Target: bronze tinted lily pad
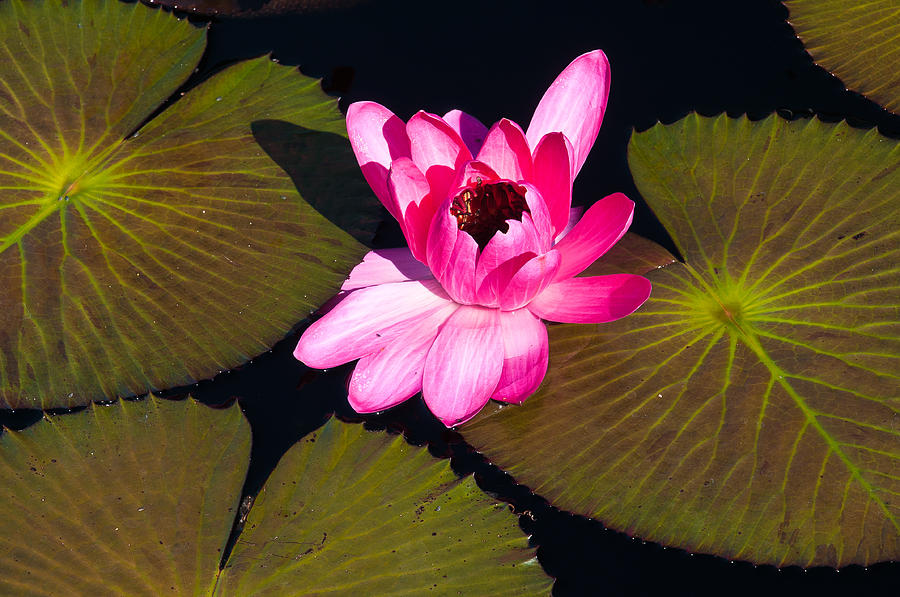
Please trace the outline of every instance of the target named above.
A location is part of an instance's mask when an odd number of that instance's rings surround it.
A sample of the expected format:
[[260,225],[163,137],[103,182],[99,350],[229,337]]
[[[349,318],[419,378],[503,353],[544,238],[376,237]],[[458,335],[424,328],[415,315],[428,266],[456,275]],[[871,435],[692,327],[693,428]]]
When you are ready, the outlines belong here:
[[383,595],[409,595],[431,591],[437,594],[487,595],[532,595],[548,593],[553,580],[545,575],[508,507],[489,498],[478,488],[472,476],[461,479],[450,469],[449,461],[436,461],[426,449],[409,445],[403,438],[367,431],[360,425],[348,425],[332,419],[321,429],[301,440],[284,456],[255,501],[243,531],[220,578],[217,595],[308,595],[337,593]]
[[218,567],[231,530],[249,462],[250,428],[237,406],[217,411],[190,400],[176,402],[151,398],[138,402],[122,401],[109,406],[93,405],[81,413],[51,416],[25,430],[0,434],[0,585],[0,595],[208,595],[212,591]]
[[[59,407],[189,383],[234,366],[267,349],[335,291],[343,277],[361,255],[364,248],[310,207],[290,178],[257,141],[253,122],[281,123],[304,138],[303,148],[320,159],[353,160],[349,150],[335,151],[335,139],[343,141],[344,123],[334,101],[321,91],[318,82],[264,57],[233,65],[190,90],[155,117],[152,113],[191,75],[204,49],[205,31],[164,11],[110,0],[7,2],[0,2],[0,230],[0,407]],[[319,204],[327,202],[312,184],[308,191]]]
[[790,0],[785,3],[790,11],[790,22],[815,61],[841,79],[848,87],[865,95],[895,113],[900,112],[900,6],[895,0]]
[[250,456],[250,429],[237,406],[216,410],[190,400],[176,402],[151,398],[138,402],[121,401],[108,406],[94,405],[79,413],[50,416],[23,431],[0,433],[0,594],[83,595],[302,595],[347,592],[386,595],[432,590],[447,594],[503,595],[548,593],[552,580],[544,574],[510,510],[484,494],[470,477],[459,479],[446,462],[434,459],[425,448],[411,446],[402,439],[333,420],[289,450],[259,493],[225,567],[219,568],[239,505]]
[[670,126],[659,125],[632,138],[628,159],[638,187],[687,260],[648,273],[654,291],[645,305],[632,316],[606,325],[552,325],[549,372],[540,392],[521,407],[489,410],[463,429],[464,437],[502,468],[561,508],[594,517],[615,528],[668,545],[779,566],[865,564],[900,557],[900,433],[898,429],[900,357],[900,146],[877,133],[813,120],[787,122],[773,116],[763,121],[690,116]]

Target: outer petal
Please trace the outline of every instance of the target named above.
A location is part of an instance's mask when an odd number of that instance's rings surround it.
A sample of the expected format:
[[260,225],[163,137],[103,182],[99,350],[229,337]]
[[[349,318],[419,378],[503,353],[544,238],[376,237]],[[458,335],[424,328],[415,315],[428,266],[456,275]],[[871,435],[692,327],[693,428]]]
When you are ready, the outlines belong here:
[[384,284],[360,289],[352,292],[323,317],[314,323],[303,333],[294,352],[294,357],[311,367],[324,368],[336,366],[364,356],[386,345],[417,322],[448,304],[450,300],[435,280],[425,280]]
[[364,176],[379,199],[394,217],[398,217],[387,187],[387,175],[392,161],[397,158],[410,156],[410,146],[403,121],[386,108],[374,102],[356,102],[349,106],[346,119],[349,140]]
[[580,219],[585,208],[577,206],[570,209],[568,219],[566,226],[562,231],[558,233],[555,239],[555,243],[559,243],[572,229]]
[[350,404],[356,412],[367,413],[379,411],[400,403],[421,390],[425,359],[442,325],[459,306],[451,303],[417,322],[406,331],[384,347],[360,359],[351,377],[348,389],[348,397]]
[[345,291],[388,283],[428,279],[433,278],[431,271],[414,257],[410,250],[406,247],[371,251],[365,255],[364,260],[352,270],[347,280],[343,284],[340,290]]
[[502,371],[504,350],[498,310],[473,306],[461,306],[446,322],[440,331],[426,358],[423,381],[423,397],[430,410],[448,427],[464,422],[472,417],[484,406],[496,389]]
[[433,194],[440,199],[445,196],[456,171],[466,162],[472,159],[471,154],[456,131],[438,116],[421,111],[414,115],[406,125],[406,129],[410,142],[410,153],[414,162],[425,175]]
[[532,175],[532,158],[528,143],[522,130],[516,123],[504,118],[492,126],[485,139],[476,159],[489,165],[502,178],[514,181],[520,181],[529,180]]
[[410,158],[399,158],[392,163],[387,182],[390,193],[397,207],[399,215],[398,220],[408,244],[416,259],[424,262],[428,231],[434,212],[434,198],[430,193],[430,189],[423,174]]
[[548,132],[561,131],[572,144],[574,151],[573,176],[579,172],[596,138],[606,109],[610,80],[608,59],[600,49],[578,56],[551,85],[541,100],[533,116],[526,134],[530,146],[536,149],[538,143]]
[[601,323],[616,320],[632,313],[648,298],[651,290],[651,283],[646,278],[631,274],[614,274],[603,276],[573,278],[553,283],[528,304],[527,308],[535,315],[546,320],[568,323]]
[[631,224],[634,210],[634,203],[622,193],[615,193],[598,201],[588,209],[584,215],[572,229],[555,247],[562,254],[562,264],[557,274],[557,279],[562,280],[577,275],[610,249],[625,233]]
[[554,132],[546,135],[541,139],[534,152],[534,169],[532,181],[540,191],[546,203],[552,224],[554,235],[558,235],[567,224],[572,197],[573,174],[571,164],[571,158],[573,150],[569,142],[562,133]]
[[492,398],[506,402],[520,404],[539,387],[547,371],[549,350],[548,335],[545,324],[526,309],[520,309],[513,311],[501,311],[500,318],[504,347],[504,363],[500,380]]
[[472,155],[476,155],[480,149],[483,143],[488,131],[487,127],[476,118],[460,110],[452,110],[443,116],[443,120],[453,128],[460,136]]
[[555,249],[535,257],[524,263],[501,289],[499,297],[500,309],[505,310],[512,310],[519,309],[527,304],[547,288],[553,281],[560,266],[561,257]]

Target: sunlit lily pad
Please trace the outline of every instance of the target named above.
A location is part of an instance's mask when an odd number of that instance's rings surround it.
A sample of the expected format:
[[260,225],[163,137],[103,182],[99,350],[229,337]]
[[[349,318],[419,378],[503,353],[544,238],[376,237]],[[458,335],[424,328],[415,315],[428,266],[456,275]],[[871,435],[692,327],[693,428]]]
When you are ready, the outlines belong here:
[[[318,82],[263,57],[232,66],[192,89],[155,117],[152,113],[191,75],[204,49],[205,31],[164,11],[115,1],[4,0],[0,5],[0,271],[0,407],[57,407],[188,383],[236,365],[269,347],[333,293],[364,248],[312,209],[298,194],[294,182],[265,151],[265,133],[277,121],[304,137],[306,151],[353,163],[350,151],[334,152],[335,140],[343,142],[344,123],[334,101],[321,92]],[[325,203],[320,184],[298,185],[314,202]]]
[[640,191],[666,227],[686,261],[648,273],[655,289],[638,313],[616,322],[597,326],[563,325],[551,327],[550,369],[541,391],[519,408],[495,408],[461,429],[466,439],[512,475],[561,508],[594,517],[615,528],[665,544],[763,563],[839,566],[900,558],[900,397],[900,150],[896,141],[839,124],[771,118],[761,121],[693,116],[634,135],[628,159]]
[[790,0],[785,3],[790,11],[790,22],[815,61],[841,79],[848,87],[869,97],[894,113],[900,113],[900,3],[894,0]]
[[217,595],[317,595],[333,593],[380,595],[444,594],[477,595],[547,595],[551,581],[543,572],[509,508],[485,496],[470,476],[460,480],[451,470],[448,461],[436,461],[425,449],[408,445],[403,438],[367,432],[360,426],[331,421],[323,428],[300,441],[284,457],[256,499],[244,529],[221,576]]
[[209,595],[232,527],[249,461],[250,429],[237,406],[217,411],[190,400],[180,402],[151,399],[139,402],[121,402],[108,406],[95,405],[78,414],[51,416],[21,432],[3,432],[0,441],[0,595]]
[[151,398],[138,402],[119,402],[109,406],[94,405],[80,413],[52,416],[20,432],[0,433],[0,595],[86,595],[309,595],[358,590],[359,594],[385,595],[426,591],[480,595],[548,593],[551,580],[543,572],[510,510],[479,491],[472,478],[458,479],[446,461],[435,460],[426,449],[410,446],[402,439],[333,420],[292,448],[269,478],[252,507],[244,529],[223,571],[218,569],[238,508],[250,453],[250,429],[237,406],[218,411],[190,400],[176,402]]

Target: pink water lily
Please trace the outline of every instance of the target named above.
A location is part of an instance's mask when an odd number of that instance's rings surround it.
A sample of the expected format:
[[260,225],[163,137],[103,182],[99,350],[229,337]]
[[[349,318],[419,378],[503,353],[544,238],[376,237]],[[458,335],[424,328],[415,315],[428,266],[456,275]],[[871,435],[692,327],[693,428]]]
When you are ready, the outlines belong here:
[[620,192],[606,197],[591,206],[579,220],[580,210],[571,209],[572,183],[596,139],[606,106],[609,87],[609,65],[604,52],[597,50],[578,57],[557,77],[540,102],[526,131],[506,118],[488,128],[468,114],[455,109],[441,117],[420,110],[406,123],[376,102],[356,102],[348,108],[347,123],[350,140],[365,177],[379,199],[400,224],[409,248],[370,251],[341,287],[347,296],[304,332],[293,355],[310,367],[327,368],[359,359],[349,384],[349,402],[358,413],[374,412],[394,406],[421,391],[428,407],[447,427],[470,420],[490,399],[519,404],[538,388],[547,370],[549,345],[544,320],[575,323],[604,323],[629,315],[648,298],[651,286],[644,277],[625,274],[575,278],[622,237],[632,221],[634,204]]

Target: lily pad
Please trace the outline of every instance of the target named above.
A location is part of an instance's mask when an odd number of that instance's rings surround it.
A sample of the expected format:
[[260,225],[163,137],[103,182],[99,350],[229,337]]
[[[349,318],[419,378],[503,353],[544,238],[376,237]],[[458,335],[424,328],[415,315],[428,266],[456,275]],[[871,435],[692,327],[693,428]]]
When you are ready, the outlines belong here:
[[900,60],[900,4],[895,0],[790,0],[785,3],[790,11],[790,22],[815,61],[841,79],[849,87],[863,94],[895,113],[900,113],[900,69],[896,68]]
[[[241,363],[267,349],[333,293],[365,249],[309,206],[288,176],[257,142],[252,123],[263,120],[305,130],[305,150],[314,154],[320,145],[336,160],[352,160],[352,155],[329,150],[347,133],[335,101],[322,92],[317,81],[263,57],[234,65],[198,85],[154,117],[153,112],[191,75],[203,51],[206,32],[161,10],[113,1],[6,0],[0,3],[0,267],[4,281],[0,302],[0,407],[60,407],[190,383]],[[321,184],[312,184],[307,191],[322,204]]]
[[176,402],[152,398],[139,402],[121,402],[108,406],[92,405],[86,412],[52,416],[20,432],[3,432],[0,442],[0,595],[210,595],[234,520],[249,462],[250,428],[237,406],[217,411],[193,401]]
[[190,400],[179,402],[151,398],[142,401],[95,405],[80,413],[50,416],[21,432],[3,432],[0,442],[0,594],[83,595],[250,595],[321,594],[354,588],[365,594],[415,593],[430,588],[441,592],[486,595],[548,593],[552,580],[543,573],[514,515],[478,489],[472,477],[458,479],[445,461],[435,460],[426,449],[410,446],[402,439],[333,420],[288,451],[259,494],[223,571],[219,567],[238,509],[250,454],[250,428],[236,406],[217,411]]
[[437,461],[423,448],[411,446],[402,438],[368,432],[359,425],[348,425],[332,419],[325,427],[303,439],[286,454],[255,501],[241,535],[220,578],[217,595],[319,595],[329,593],[382,595],[439,594],[486,595],[522,595],[549,594],[551,581],[542,570],[508,507],[489,498],[478,488],[472,476],[460,479],[453,473],[447,460]]
[[761,563],[801,566],[863,564],[900,558],[900,397],[900,146],[877,133],[813,120],[788,122],[773,116],[761,121],[692,115],[670,126],[659,125],[632,138],[628,159],[638,187],[687,261],[650,272],[654,293],[637,313],[612,324],[551,326],[550,370],[541,390],[521,407],[493,408],[462,429],[465,438],[502,468],[561,508],[594,517],[615,528],[659,543]]

